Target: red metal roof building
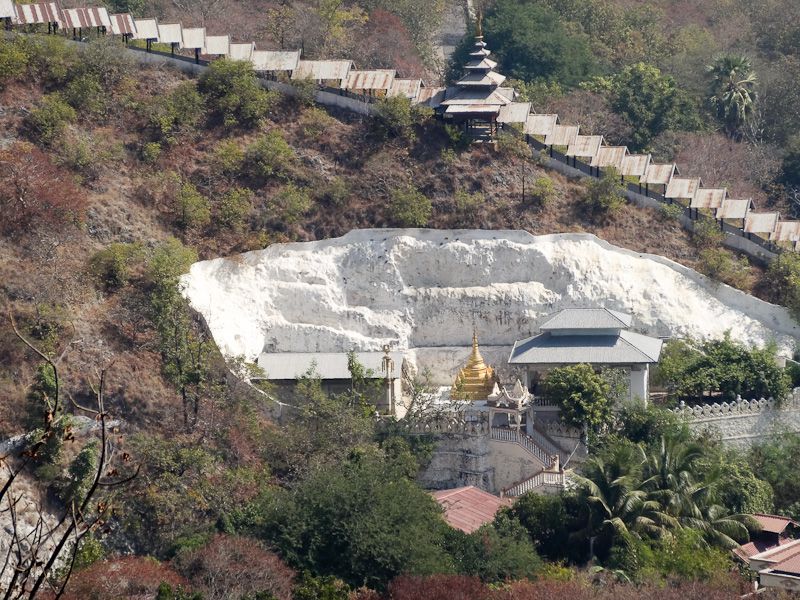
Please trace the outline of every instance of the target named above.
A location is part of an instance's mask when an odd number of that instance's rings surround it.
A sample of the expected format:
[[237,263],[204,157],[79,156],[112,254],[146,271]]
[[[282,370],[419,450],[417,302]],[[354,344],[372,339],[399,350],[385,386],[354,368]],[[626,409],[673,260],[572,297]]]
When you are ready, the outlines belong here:
[[485,524],[493,521],[497,512],[502,508],[513,505],[513,500],[508,498],[500,498],[473,486],[457,488],[432,492],[434,498],[445,510],[445,519],[449,525],[466,533],[472,533]]
[[748,563],[751,569],[758,574],[759,586],[794,590],[800,590],[800,540],[790,539],[785,535],[790,527],[798,527],[798,523],[787,517],[763,514],[753,514],[762,527],[760,532],[753,534],[752,541],[737,548],[734,552],[737,557]]

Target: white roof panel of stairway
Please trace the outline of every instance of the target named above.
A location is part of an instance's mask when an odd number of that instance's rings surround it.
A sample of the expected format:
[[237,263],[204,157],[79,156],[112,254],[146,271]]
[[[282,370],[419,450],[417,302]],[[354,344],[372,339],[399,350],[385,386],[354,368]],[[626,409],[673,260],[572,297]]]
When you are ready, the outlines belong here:
[[530,114],[527,118],[524,132],[529,135],[545,137],[551,133],[558,121],[558,114]]
[[14,6],[12,0],[0,0],[0,18],[15,18],[15,13]]
[[601,168],[612,167],[616,169],[622,174],[624,162],[627,155],[627,147],[623,146],[601,146],[592,161],[591,166]]
[[690,204],[690,208],[719,209],[727,194],[727,190],[723,188],[699,188],[697,191]]
[[747,215],[754,207],[752,199],[737,199],[725,198],[716,213],[716,218],[721,219],[745,219]]
[[555,125],[550,133],[545,137],[545,145],[550,146],[569,146],[579,134],[579,126],[559,125]]
[[403,96],[412,100],[417,99],[422,88],[422,80],[418,79],[395,79],[392,84],[391,88],[388,92],[388,96]]
[[668,185],[677,172],[677,168],[675,164],[659,164],[651,163],[647,168],[645,175],[642,179],[641,183],[645,184],[660,185]]
[[633,177],[638,177],[641,179],[645,175],[650,164],[651,156],[650,154],[640,154],[636,155],[626,155],[624,158],[621,170],[622,176]]
[[300,50],[290,51],[262,51],[254,50],[252,60],[255,71],[286,72],[291,72],[296,69],[300,59]]
[[531,107],[531,103],[522,103],[512,102],[512,103],[502,106],[497,119],[498,123],[519,123],[523,124],[527,122],[527,118],[530,113]]
[[594,135],[576,135],[569,145],[565,156],[580,158],[594,158],[598,152],[603,142],[603,137]]
[[379,69],[375,70],[350,70],[344,88],[350,90],[380,90],[388,92],[391,88],[396,75],[396,71],[392,69]]
[[779,218],[779,213],[775,212],[771,213],[751,213],[746,216],[744,230],[747,233],[771,233],[775,231]]
[[111,30],[114,35],[125,35],[134,34],[136,30],[133,17],[129,13],[110,14],[111,26]]
[[167,24],[158,23],[158,36],[159,42],[167,44],[181,44],[183,39],[181,27],[181,23]]
[[229,51],[230,41],[230,37],[227,35],[223,35],[219,36],[206,36],[205,41],[205,48],[203,53],[207,55],[218,56],[227,56]]
[[251,42],[247,43],[230,43],[228,52],[228,56],[231,60],[247,62],[251,60],[253,52],[255,48],[255,43]]
[[679,199],[693,199],[698,190],[702,184],[700,178],[672,178],[669,183],[666,190],[665,195],[666,198]]
[[788,241],[793,242],[800,241],[800,221],[778,221],[775,229],[769,238],[775,241]]
[[90,7],[86,8],[63,9],[62,14],[64,21],[63,26],[66,28],[78,28],[101,27],[111,28],[111,21],[108,13],[106,7]]
[[182,37],[181,46],[184,48],[193,50],[198,49],[202,50],[205,46],[206,29],[202,27],[197,28],[182,28]]
[[353,67],[353,62],[349,60],[314,60],[310,61],[300,60],[291,77],[293,79],[309,79],[317,81],[338,81],[342,83],[346,81],[349,72]]
[[134,19],[135,29],[134,39],[141,40],[158,40],[158,35],[159,37],[157,20],[153,18],[151,19]]
[[43,2],[31,4],[15,4],[15,22],[19,24],[34,24],[57,23],[61,28],[62,22],[60,10],[55,2]]

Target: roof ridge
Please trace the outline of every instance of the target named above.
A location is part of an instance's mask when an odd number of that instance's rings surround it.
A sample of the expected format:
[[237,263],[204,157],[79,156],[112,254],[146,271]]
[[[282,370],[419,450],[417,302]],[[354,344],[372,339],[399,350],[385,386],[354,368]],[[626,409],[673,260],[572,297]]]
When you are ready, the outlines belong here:
[[621,331],[618,335],[619,339],[632,348],[651,361],[658,362],[658,358],[650,355],[634,344],[630,340],[625,339],[624,335],[632,333],[636,335],[643,335],[627,330]]

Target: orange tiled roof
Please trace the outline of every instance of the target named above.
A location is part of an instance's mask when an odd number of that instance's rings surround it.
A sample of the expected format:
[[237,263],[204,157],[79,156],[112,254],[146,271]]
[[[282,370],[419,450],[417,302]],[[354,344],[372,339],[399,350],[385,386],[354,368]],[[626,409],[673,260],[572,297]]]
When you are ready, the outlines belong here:
[[467,533],[472,533],[483,525],[492,521],[500,508],[511,505],[513,500],[501,498],[472,486],[463,487],[433,492],[432,495],[445,511],[445,520],[453,527]]

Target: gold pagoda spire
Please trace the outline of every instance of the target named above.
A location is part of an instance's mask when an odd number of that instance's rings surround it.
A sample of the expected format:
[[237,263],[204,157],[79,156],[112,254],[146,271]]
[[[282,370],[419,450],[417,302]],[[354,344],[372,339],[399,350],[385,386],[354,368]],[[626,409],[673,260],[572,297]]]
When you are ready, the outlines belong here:
[[455,399],[472,400],[485,400],[492,393],[495,381],[493,369],[485,363],[479,349],[477,332],[473,330],[472,351],[465,367],[460,370],[455,380],[453,389],[450,396]]

